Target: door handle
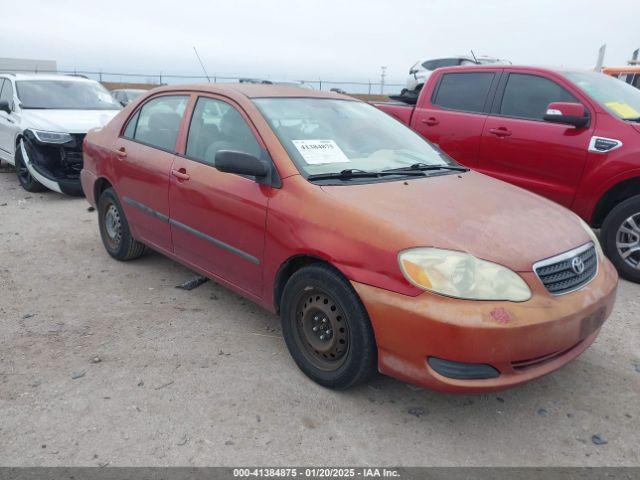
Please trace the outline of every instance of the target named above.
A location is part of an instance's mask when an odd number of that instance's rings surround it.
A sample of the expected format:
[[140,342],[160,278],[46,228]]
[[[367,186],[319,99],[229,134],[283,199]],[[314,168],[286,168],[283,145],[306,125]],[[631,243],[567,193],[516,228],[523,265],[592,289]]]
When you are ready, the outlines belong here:
[[172,175],[180,180],[189,180],[190,178],[189,174],[186,173],[186,169],[182,168],[178,170],[172,169],[171,171],[171,175]]
[[423,118],[419,121],[422,121],[420,122],[429,126],[434,126],[439,124],[439,121],[434,117],[430,117],[428,118]]
[[501,128],[493,128],[489,129],[490,133],[499,137],[507,137],[512,135],[511,131],[504,127],[499,127]]
[[113,152],[121,159],[123,159],[127,157],[127,153],[125,147],[122,147],[118,149]]

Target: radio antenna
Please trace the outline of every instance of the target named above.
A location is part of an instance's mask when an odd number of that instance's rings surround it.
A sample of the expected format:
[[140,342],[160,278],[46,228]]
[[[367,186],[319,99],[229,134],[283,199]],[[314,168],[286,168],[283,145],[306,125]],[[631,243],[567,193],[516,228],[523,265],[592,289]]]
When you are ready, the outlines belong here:
[[211,82],[210,78],[200,57],[195,46],[193,46],[194,51],[197,58],[206,77],[208,82],[211,83]]
[[478,63],[478,61],[475,55],[475,54],[472,49],[470,51],[473,57],[475,62]]

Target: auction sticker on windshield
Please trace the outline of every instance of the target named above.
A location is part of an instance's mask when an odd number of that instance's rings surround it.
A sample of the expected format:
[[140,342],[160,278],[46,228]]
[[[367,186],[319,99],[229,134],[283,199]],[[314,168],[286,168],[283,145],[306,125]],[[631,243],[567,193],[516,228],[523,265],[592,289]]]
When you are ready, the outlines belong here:
[[334,140],[292,140],[292,142],[303,158],[306,163],[313,165],[336,163],[348,163],[350,161]]

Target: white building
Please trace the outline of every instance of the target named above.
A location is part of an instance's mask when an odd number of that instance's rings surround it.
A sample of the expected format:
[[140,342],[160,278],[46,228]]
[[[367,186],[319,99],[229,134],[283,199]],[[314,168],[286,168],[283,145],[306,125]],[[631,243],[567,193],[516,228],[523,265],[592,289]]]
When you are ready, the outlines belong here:
[[4,58],[0,57],[0,72],[20,72],[24,73],[31,72],[57,72],[57,64],[55,60],[20,59],[18,58]]

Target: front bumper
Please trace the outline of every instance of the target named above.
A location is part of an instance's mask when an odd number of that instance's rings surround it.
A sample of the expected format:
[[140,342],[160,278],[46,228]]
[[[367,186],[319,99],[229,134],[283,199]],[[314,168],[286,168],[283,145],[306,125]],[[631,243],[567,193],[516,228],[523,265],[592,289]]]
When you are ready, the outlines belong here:
[[[521,274],[532,289],[532,300],[520,303],[497,301],[474,301],[454,299],[426,292],[414,298],[352,281],[370,316],[378,347],[378,366],[381,373],[431,389],[449,392],[483,392],[510,388],[552,372],[580,355],[595,339],[602,324],[612,311],[617,288],[617,272],[606,258],[601,264],[599,273],[588,285],[575,292],[559,296],[549,294],[533,272]],[[429,357],[470,364],[489,364],[500,373],[496,378],[468,380],[445,377],[434,370],[428,361]]]
[[73,196],[79,196],[83,195],[79,175],[82,166],[82,141],[85,134],[72,134],[72,140],[65,144],[49,144],[39,142],[32,132],[28,130],[25,133],[25,139],[20,144],[22,156],[29,173],[40,183],[51,190]]

